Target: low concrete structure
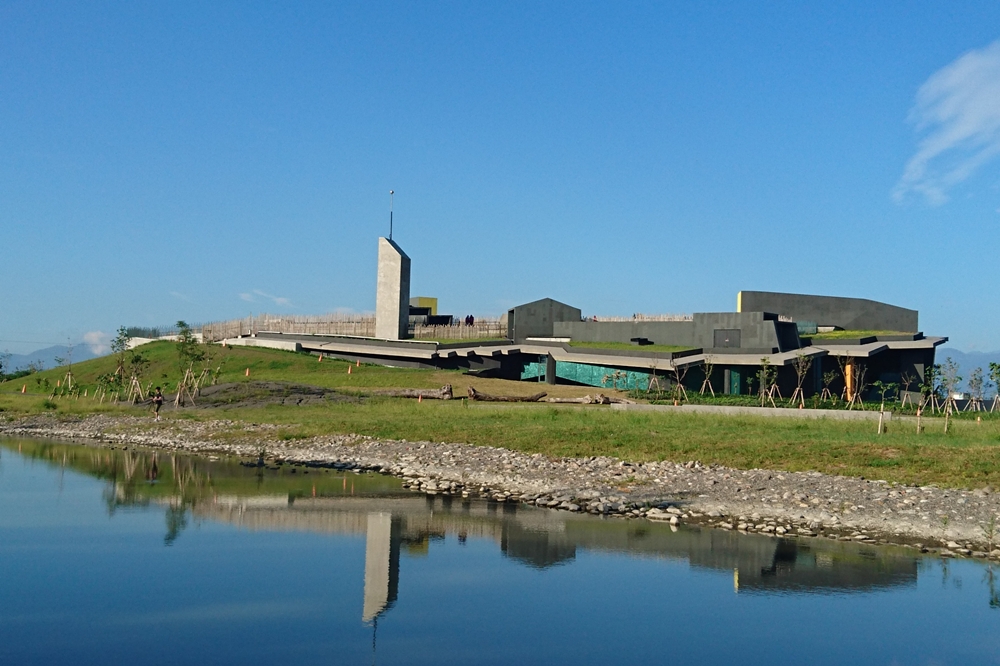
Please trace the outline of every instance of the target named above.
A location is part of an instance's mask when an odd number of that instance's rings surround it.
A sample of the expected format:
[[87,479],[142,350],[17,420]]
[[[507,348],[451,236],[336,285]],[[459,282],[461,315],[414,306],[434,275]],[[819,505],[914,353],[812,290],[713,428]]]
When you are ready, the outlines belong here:
[[383,237],[379,238],[376,306],[376,337],[388,340],[398,340],[406,338],[408,334],[410,287],[410,259],[394,241]]

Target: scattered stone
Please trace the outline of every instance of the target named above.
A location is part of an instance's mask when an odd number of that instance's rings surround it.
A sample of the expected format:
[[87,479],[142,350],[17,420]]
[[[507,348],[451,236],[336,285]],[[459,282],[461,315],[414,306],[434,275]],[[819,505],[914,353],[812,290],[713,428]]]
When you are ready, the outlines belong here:
[[[523,502],[561,510],[635,519],[640,518],[715,527],[805,537],[825,533],[828,537],[865,543],[892,541],[911,544],[923,552],[930,552],[923,542],[941,539],[941,516],[949,516],[945,553],[1000,559],[1000,549],[985,541],[984,528],[1000,510],[1000,497],[989,487],[968,491],[946,490],[927,485],[919,488],[813,472],[799,473],[735,469],[705,465],[696,461],[635,463],[602,456],[552,459],[540,454],[524,454],[499,448],[435,442],[384,441],[357,435],[329,436],[287,441],[279,439],[279,426],[220,420],[200,421],[168,418],[152,427],[148,418],[105,415],[63,418],[48,415],[16,418],[0,414],[0,434],[82,440],[123,449],[140,446],[213,455],[238,455],[250,466],[290,465],[289,473],[306,472],[305,466],[359,472],[366,470],[403,477],[405,486],[414,492],[489,499],[501,503]],[[627,492],[622,484],[625,474],[629,476]],[[260,449],[268,451],[261,464]]]

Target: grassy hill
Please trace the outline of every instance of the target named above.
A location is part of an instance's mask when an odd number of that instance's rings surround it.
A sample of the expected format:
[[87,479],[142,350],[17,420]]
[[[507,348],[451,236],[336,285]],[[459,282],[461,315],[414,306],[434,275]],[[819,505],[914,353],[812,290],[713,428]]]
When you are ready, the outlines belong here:
[[[527,395],[539,391],[538,384],[472,377],[460,371],[427,369],[393,368],[375,365],[356,364],[327,357],[321,361],[313,355],[256,347],[224,347],[208,344],[205,349],[209,357],[200,366],[219,371],[217,383],[238,382],[247,379],[247,369],[252,380],[290,382],[341,390],[351,393],[364,393],[365,389],[384,388],[439,388],[445,384],[452,384],[457,395],[464,395],[470,383],[481,390],[509,395]],[[176,343],[164,341],[146,344],[136,349],[150,362],[141,379],[143,386],[151,382],[167,393],[174,391],[183,376],[185,367],[180,364]],[[47,397],[66,376],[68,367],[60,366],[0,385],[0,394],[20,394],[23,387],[28,396]],[[104,356],[72,365],[73,383],[92,394],[101,375],[113,373],[118,365],[114,356]],[[581,396],[598,390],[589,387],[547,386],[543,390],[557,396]]]

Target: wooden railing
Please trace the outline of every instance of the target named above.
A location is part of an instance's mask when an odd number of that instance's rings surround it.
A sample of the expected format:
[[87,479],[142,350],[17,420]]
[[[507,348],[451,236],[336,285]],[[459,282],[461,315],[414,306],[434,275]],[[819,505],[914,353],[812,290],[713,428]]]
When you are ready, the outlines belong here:
[[218,341],[223,339],[257,334],[262,331],[295,334],[343,335],[365,337],[373,337],[375,332],[375,316],[355,315],[339,315],[335,314],[316,316],[304,316],[300,315],[282,316],[263,314],[240,319],[207,324],[202,327],[202,333],[206,341]]
[[[336,315],[304,316],[300,315],[284,316],[262,314],[241,319],[205,324],[200,328],[205,341],[210,342],[267,332],[290,334],[338,335],[362,337],[375,337],[375,317],[370,315]],[[478,318],[471,326],[460,323],[448,326],[434,326],[414,325],[410,327],[410,335],[418,339],[441,340],[504,339],[507,334],[506,321],[500,318]]]
[[460,323],[449,326],[414,326],[409,329],[413,338],[419,339],[438,340],[504,339],[507,337],[507,325],[505,320],[499,319],[483,319],[477,318],[471,326]]

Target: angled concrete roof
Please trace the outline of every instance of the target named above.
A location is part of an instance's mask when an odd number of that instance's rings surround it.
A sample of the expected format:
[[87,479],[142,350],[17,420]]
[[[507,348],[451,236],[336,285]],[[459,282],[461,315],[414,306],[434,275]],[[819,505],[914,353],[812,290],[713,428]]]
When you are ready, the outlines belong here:
[[759,366],[764,358],[773,366],[793,365],[798,357],[817,358],[828,355],[861,358],[868,358],[887,350],[932,349],[948,340],[943,337],[933,337],[910,340],[873,341],[866,344],[821,343],[780,353],[716,353],[702,351],[694,354],[679,355],[650,353],[644,355],[640,346],[630,353],[617,353],[613,350],[596,351],[570,347],[562,341],[495,344],[470,343],[466,346],[439,347],[436,343],[424,341],[386,341],[367,338],[336,337],[317,335],[271,334],[267,337],[228,339],[229,344],[259,346],[336,355],[369,356],[431,362],[441,359],[477,357],[490,358],[521,354],[544,356],[550,354],[556,361],[647,370],[670,370],[701,365],[709,358],[717,365]]

